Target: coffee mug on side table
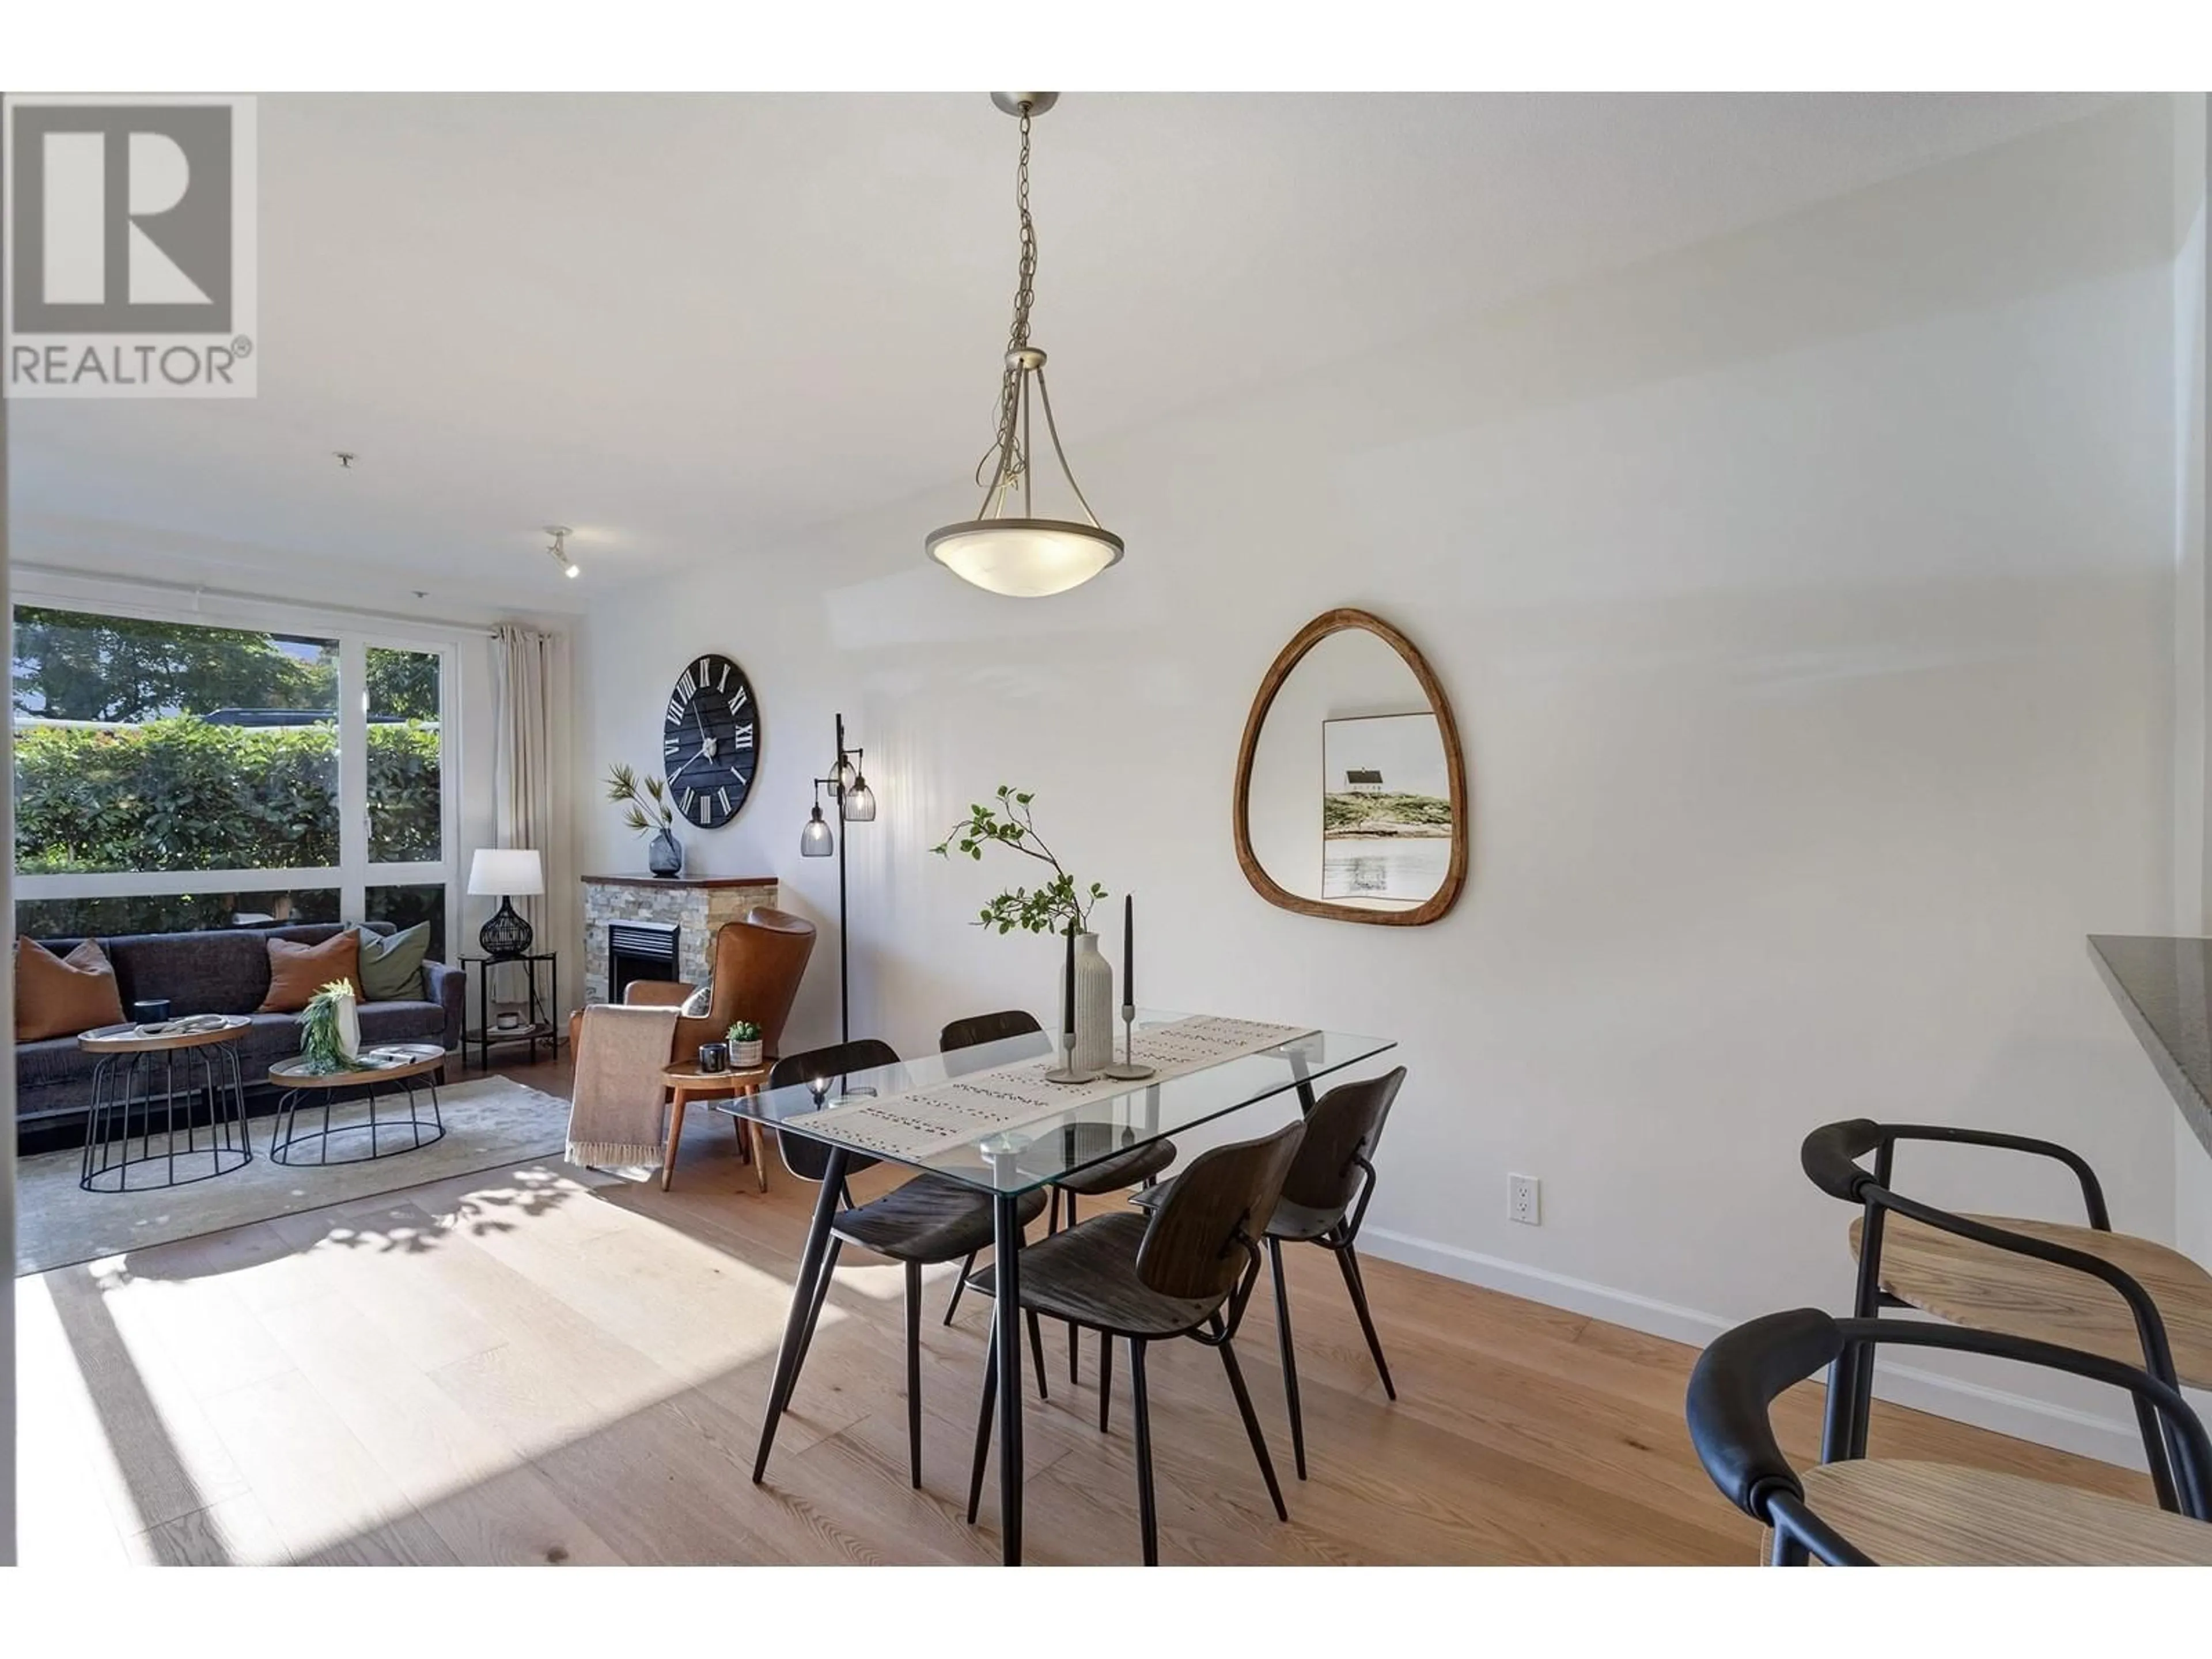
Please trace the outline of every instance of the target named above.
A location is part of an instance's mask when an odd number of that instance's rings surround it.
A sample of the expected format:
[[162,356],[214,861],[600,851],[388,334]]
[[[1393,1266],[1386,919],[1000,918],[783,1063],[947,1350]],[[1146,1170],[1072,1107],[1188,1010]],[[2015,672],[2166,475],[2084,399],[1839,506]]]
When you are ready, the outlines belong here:
[[726,1073],[729,1066],[729,1048],[725,1042],[711,1041],[699,1045],[697,1055],[698,1070],[704,1074],[717,1074]]

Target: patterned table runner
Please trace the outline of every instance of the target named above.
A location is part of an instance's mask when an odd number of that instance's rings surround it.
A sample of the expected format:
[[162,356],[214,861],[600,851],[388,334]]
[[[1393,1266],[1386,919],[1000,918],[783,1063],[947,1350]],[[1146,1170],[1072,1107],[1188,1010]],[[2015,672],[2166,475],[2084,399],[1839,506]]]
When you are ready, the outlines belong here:
[[1132,1092],[1311,1034],[1310,1029],[1208,1016],[1190,1016],[1164,1026],[1136,1031],[1132,1042],[1136,1060],[1156,1067],[1156,1076],[1136,1083],[1103,1078],[1076,1085],[1046,1082],[1044,1074],[1060,1063],[1056,1053],[876,1099],[860,1099],[788,1121],[791,1128],[828,1133],[851,1146],[903,1161],[921,1161],[981,1138],[1046,1119],[1085,1102]]

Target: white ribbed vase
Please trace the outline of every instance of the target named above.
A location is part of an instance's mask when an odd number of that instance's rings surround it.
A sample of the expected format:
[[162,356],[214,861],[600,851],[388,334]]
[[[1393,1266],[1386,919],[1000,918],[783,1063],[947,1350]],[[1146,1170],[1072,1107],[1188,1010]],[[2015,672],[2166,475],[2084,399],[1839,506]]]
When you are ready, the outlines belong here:
[[1100,951],[1097,934],[1087,932],[1077,933],[1074,966],[1076,1032],[1073,1063],[1078,1072],[1097,1072],[1110,1062],[1113,1055],[1113,969]]
[[349,1062],[358,1062],[362,1048],[356,1000],[350,994],[337,998],[335,1006],[336,1042],[340,1055]]

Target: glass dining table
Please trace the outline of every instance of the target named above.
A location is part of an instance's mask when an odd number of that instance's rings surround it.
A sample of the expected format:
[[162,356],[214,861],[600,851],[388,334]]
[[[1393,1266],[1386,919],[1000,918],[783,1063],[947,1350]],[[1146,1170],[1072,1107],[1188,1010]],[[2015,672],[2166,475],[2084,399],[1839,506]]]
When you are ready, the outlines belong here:
[[806,1345],[807,1327],[847,1175],[872,1161],[902,1164],[969,1185],[990,1201],[994,1220],[997,1384],[1000,1492],[1004,1562],[1022,1560],[1023,1386],[1018,1310],[1020,1201],[1026,1194],[1110,1158],[1279,1097],[1294,1097],[1302,1113],[1313,1109],[1315,1083],[1389,1051],[1395,1040],[1141,1010],[1134,1024],[1133,1060],[1158,1066],[1147,1079],[1047,1080],[1061,1054],[1056,1039],[1037,1032],[840,1076],[814,1078],[713,1103],[716,1110],[817,1140],[829,1149],[774,1373],[752,1479],[763,1480],[779,1420],[789,1404]]

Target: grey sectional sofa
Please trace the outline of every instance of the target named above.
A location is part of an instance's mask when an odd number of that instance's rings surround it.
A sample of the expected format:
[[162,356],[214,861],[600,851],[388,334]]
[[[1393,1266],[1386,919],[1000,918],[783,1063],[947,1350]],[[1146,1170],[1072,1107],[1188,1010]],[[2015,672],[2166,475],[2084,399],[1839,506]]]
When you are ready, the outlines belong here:
[[[268,939],[319,943],[339,931],[337,925],[318,924],[263,929],[102,938],[99,942],[114,965],[124,1008],[140,1000],[167,999],[173,1015],[208,1012],[248,1014],[252,1024],[240,1042],[240,1057],[249,1091],[265,1083],[268,1065],[299,1051],[298,1018],[289,1013],[257,1013],[269,989]],[[92,1061],[71,1036],[16,1044],[17,1115],[20,1142],[26,1152],[67,1141],[88,1106]],[[427,962],[424,1000],[362,1003],[358,1010],[362,1038],[368,1042],[433,1042],[453,1050],[460,1046],[465,1002],[465,975],[459,969]],[[41,942],[64,956],[80,941],[59,938]],[[389,924],[371,922],[369,931],[389,933]]]

